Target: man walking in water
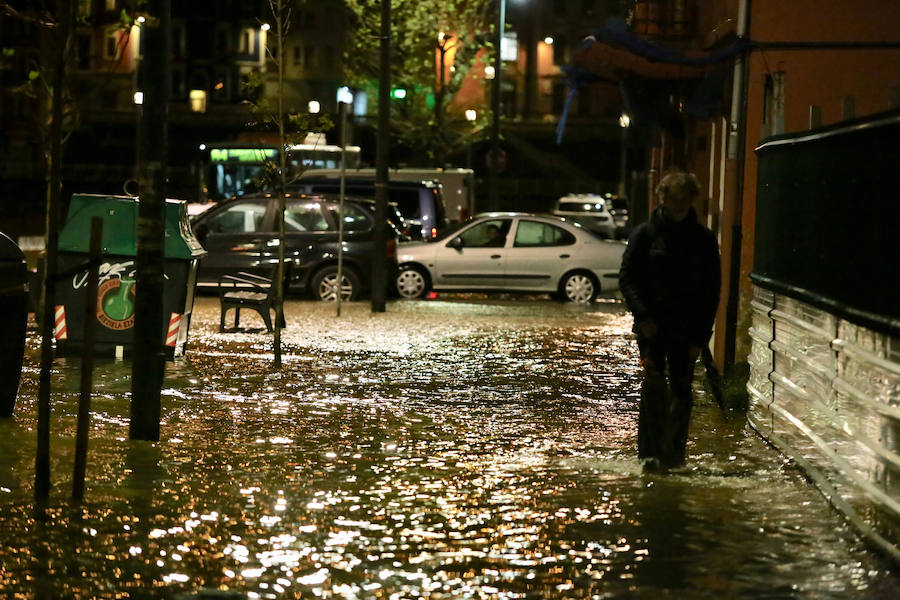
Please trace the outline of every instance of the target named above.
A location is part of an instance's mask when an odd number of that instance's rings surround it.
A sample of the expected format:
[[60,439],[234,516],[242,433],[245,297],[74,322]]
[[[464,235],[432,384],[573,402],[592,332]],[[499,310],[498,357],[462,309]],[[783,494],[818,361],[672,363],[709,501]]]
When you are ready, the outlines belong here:
[[638,430],[638,457],[644,461],[644,469],[651,471],[683,465],[692,404],[692,381],[695,362],[703,347],[708,345],[719,301],[720,279],[720,263],[717,239],[711,231],[699,223],[693,205],[700,192],[699,183],[694,174],[675,172],[665,176],[655,190],[661,204],[653,212],[649,221],[636,227],[629,238],[620,269],[620,287],[633,317],[643,371]]

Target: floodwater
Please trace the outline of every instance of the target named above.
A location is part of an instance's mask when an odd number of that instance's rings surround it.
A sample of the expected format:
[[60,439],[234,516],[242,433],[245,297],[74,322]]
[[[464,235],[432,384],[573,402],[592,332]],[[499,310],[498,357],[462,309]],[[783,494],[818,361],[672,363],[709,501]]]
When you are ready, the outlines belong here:
[[[288,304],[284,370],[271,369],[271,337],[261,330],[219,334],[217,299],[199,298],[187,357],[168,365],[162,407],[161,442],[128,441],[130,364],[101,360],[96,369],[85,500],[81,505],[70,500],[79,375],[78,359],[56,360],[52,419],[52,493],[46,510],[36,511],[32,502],[39,344],[32,338],[16,415],[0,422],[0,587],[7,598],[188,598],[229,590],[239,598],[893,598],[900,580],[791,465],[735,417],[727,418],[699,389],[686,469],[664,475],[642,474],[635,453],[639,376],[630,318],[616,301],[578,308],[536,298],[453,297],[439,300],[389,302],[386,313],[373,315],[367,302],[345,304],[340,319],[331,305],[293,300]],[[254,328],[263,324],[248,313],[241,321]]]

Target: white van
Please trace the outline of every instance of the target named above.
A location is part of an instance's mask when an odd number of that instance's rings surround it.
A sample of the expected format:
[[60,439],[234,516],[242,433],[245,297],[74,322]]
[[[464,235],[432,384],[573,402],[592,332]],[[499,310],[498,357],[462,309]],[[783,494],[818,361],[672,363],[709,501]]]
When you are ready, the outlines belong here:
[[587,229],[605,238],[611,239],[616,237],[616,224],[610,211],[611,203],[610,199],[598,194],[572,194],[561,197],[557,202],[553,214],[564,217],[577,222]]

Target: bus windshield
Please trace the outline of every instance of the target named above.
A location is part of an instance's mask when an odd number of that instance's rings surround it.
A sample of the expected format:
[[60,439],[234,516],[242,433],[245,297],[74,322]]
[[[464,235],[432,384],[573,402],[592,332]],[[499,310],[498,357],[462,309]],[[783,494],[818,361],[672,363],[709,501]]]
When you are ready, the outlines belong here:
[[[279,160],[279,151],[277,145],[255,144],[222,143],[204,145],[200,171],[202,188],[209,199],[216,201],[258,191],[265,191],[269,188],[263,176],[266,163],[276,166]],[[359,168],[361,149],[357,146],[347,146],[345,153],[340,146],[321,144],[300,144],[290,147],[287,155],[286,166],[288,181],[295,179],[308,168],[340,168],[343,153],[347,169]]]

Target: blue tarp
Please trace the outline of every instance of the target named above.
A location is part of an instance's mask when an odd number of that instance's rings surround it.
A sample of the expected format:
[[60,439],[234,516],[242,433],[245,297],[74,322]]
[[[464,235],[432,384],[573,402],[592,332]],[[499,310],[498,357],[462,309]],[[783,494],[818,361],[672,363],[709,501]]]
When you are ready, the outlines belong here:
[[[622,20],[611,20],[584,39],[576,55],[575,63],[563,68],[570,89],[557,129],[557,143],[561,143],[570,105],[576,93],[589,84],[602,81],[614,82],[619,86],[625,109],[635,125],[651,124],[665,128],[677,136],[681,136],[682,128],[679,113],[701,118],[708,118],[721,113],[725,79],[731,65],[730,60],[747,48],[749,42],[740,38],[714,52],[701,55],[686,55],[680,50],[663,46],[627,31]],[[660,66],[658,75],[653,77],[637,72],[626,64],[619,65],[606,63],[602,73],[582,65],[590,61],[581,60],[599,46],[605,46],[621,55],[623,50],[634,57],[643,60],[646,67]],[[669,64],[698,68],[684,70],[677,76],[669,75],[666,68]],[[673,96],[680,98],[682,103],[677,107],[671,106],[669,99]]]

